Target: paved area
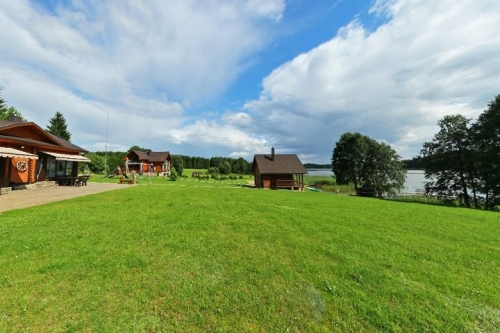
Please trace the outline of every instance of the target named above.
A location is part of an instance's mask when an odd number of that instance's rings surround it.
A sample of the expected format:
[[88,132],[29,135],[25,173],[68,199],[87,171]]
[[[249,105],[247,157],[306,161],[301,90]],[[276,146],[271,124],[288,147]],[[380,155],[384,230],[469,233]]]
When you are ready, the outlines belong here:
[[60,186],[44,188],[18,190],[12,191],[8,194],[0,195],[0,213],[9,210],[24,208],[67,199],[102,192],[126,188],[134,185],[99,183],[90,183],[86,186],[77,187],[73,186]]

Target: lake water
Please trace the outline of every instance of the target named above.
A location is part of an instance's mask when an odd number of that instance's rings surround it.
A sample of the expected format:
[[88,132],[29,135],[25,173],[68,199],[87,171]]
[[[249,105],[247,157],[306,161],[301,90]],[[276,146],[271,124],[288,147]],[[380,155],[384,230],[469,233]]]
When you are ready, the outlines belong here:
[[[404,184],[404,188],[400,191],[404,193],[407,192],[414,192],[418,189],[424,189],[424,184],[426,180],[424,176],[424,170],[408,170],[406,176],[406,180]],[[308,176],[333,176],[333,171],[326,169],[308,169]]]

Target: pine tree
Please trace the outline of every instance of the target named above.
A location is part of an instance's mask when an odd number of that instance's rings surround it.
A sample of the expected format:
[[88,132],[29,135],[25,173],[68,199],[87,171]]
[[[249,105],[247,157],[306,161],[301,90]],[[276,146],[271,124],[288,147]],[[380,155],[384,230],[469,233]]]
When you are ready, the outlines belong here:
[[23,121],[27,121],[22,115],[15,107],[11,106],[9,107],[4,99],[0,96],[0,120],[7,120],[12,116],[18,117]]
[[58,112],[57,111],[54,117],[53,117],[49,120],[50,124],[50,125],[47,126],[46,131],[61,138],[65,140],[70,141],[71,135],[72,134],[68,131],[66,121],[62,113]]
[[8,119],[6,117],[8,108],[6,103],[4,99],[0,96],[0,120],[4,119]]

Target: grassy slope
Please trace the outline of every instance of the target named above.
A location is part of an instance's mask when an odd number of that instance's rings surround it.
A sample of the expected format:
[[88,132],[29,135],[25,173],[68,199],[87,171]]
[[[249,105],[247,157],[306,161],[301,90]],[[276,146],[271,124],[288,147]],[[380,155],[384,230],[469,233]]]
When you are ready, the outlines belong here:
[[500,215],[489,212],[332,195],[326,193],[275,191],[227,187],[227,183],[216,183],[158,181],[151,184],[0,214],[0,331],[91,331],[114,332],[139,331],[158,332],[253,331],[274,332],[287,331],[402,331],[490,331],[500,331]]

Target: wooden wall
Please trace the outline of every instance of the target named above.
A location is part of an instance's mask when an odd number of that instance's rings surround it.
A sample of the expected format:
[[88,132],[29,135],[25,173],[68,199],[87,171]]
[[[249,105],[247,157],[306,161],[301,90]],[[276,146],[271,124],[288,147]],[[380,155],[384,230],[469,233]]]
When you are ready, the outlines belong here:
[[[10,173],[10,180],[15,183],[26,183],[30,182],[30,178],[34,180],[34,172],[35,166],[30,163],[30,159],[26,158],[15,157],[10,159],[11,163],[10,168],[11,172]],[[17,168],[17,163],[19,162],[25,162],[28,166],[26,170],[24,171],[19,171]]]

